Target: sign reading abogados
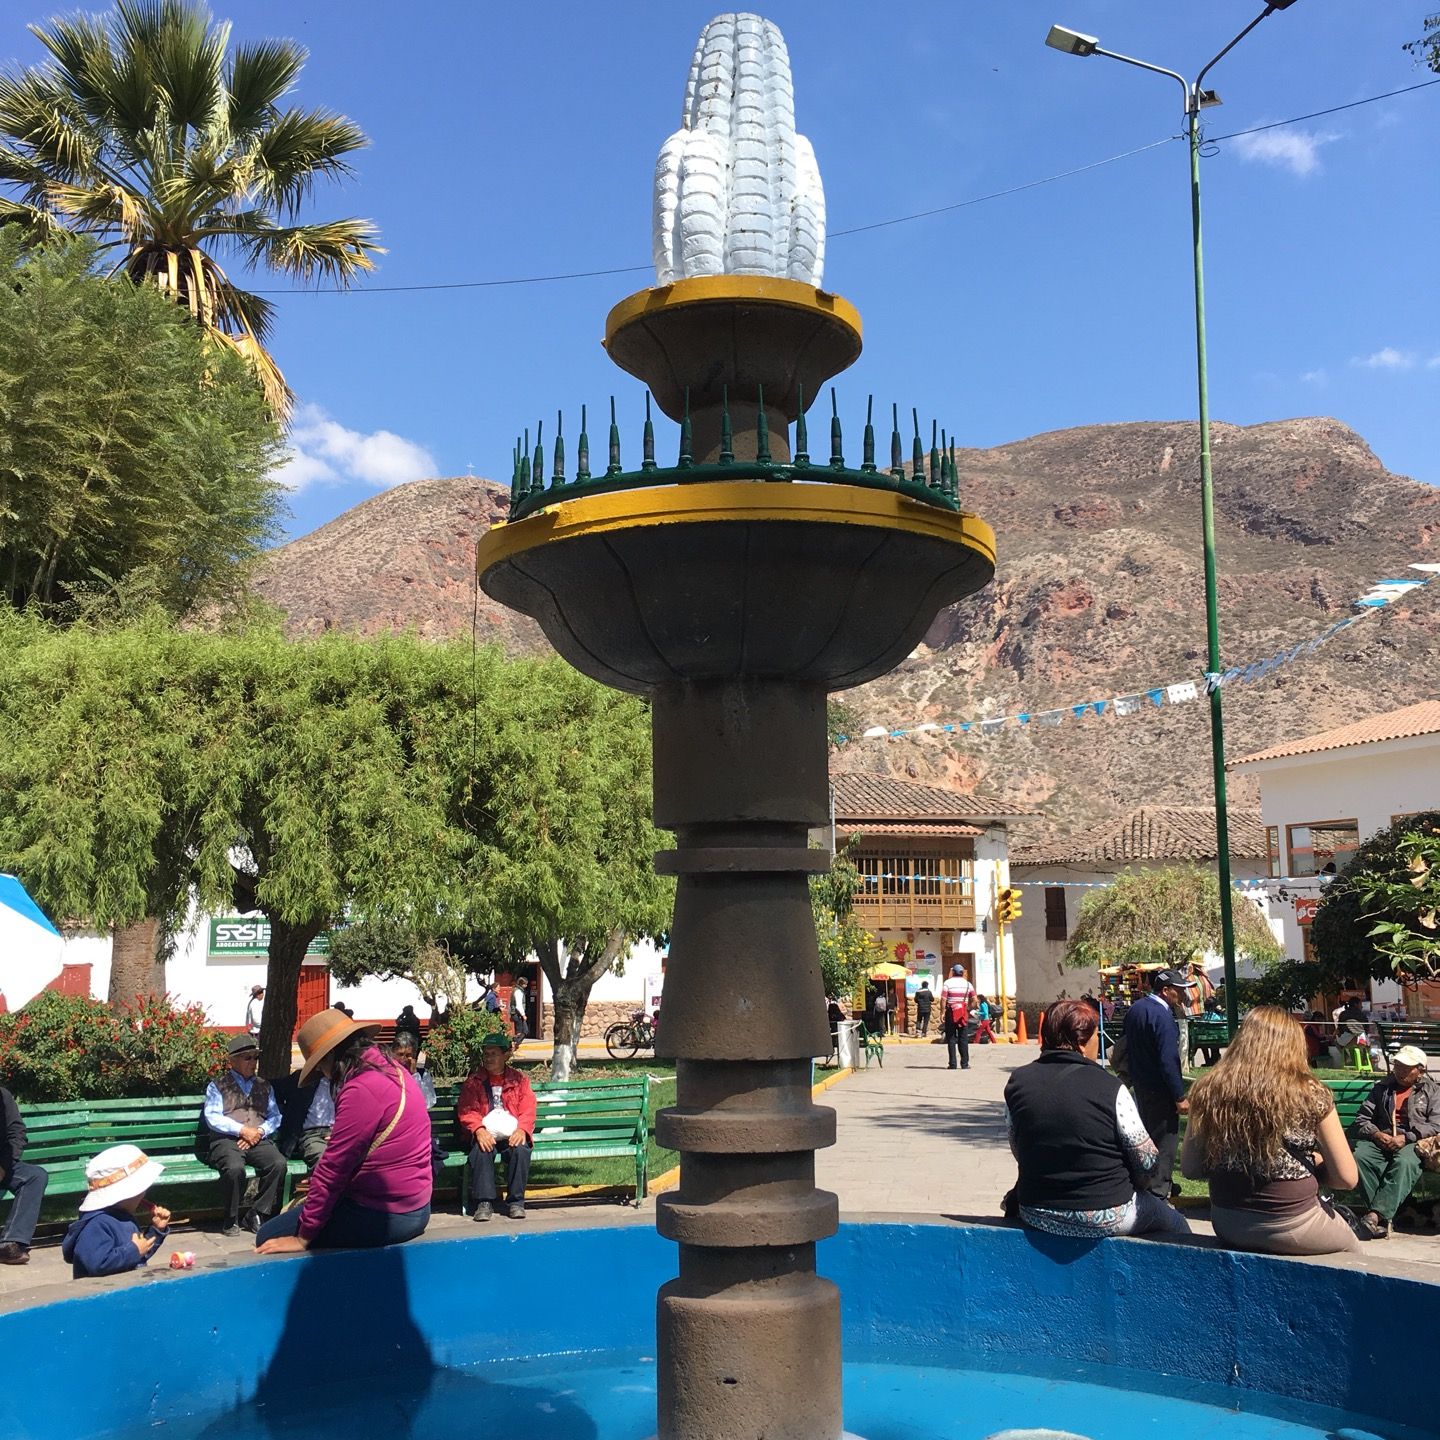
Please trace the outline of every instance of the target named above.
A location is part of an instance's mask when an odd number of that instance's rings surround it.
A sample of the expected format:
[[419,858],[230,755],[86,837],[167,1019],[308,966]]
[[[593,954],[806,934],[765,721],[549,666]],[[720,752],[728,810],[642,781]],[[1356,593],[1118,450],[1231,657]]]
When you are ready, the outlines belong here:
[[[271,931],[270,922],[263,917],[218,917],[209,921],[209,955],[222,957],[263,956],[267,954]],[[327,955],[329,951],[329,936],[322,933],[310,942],[307,951],[308,955]]]

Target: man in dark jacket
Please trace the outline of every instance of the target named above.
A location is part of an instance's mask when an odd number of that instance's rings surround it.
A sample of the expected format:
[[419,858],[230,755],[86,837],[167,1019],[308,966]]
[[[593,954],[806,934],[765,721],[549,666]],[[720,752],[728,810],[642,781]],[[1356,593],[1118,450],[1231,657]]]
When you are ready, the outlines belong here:
[[1177,1015],[1182,1012],[1195,983],[1182,969],[1163,969],[1152,973],[1150,993],[1129,1008],[1124,1025],[1126,1064],[1139,1115],[1159,1153],[1158,1163],[1147,1179],[1149,1191],[1161,1199],[1168,1199],[1172,1190],[1172,1176],[1179,1143],[1179,1116],[1188,1109],[1180,1065]]
[[1440,1083],[1426,1074],[1427,1056],[1418,1046],[1406,1045],[1395,1054],[1389,1074],[1375,1086],[1357,1114],[1353,1149],[1360,1175],[1359,1190],[1368,1208],[1358,1224],[1361,1232],[1374,1240],[1387,1237],[1395,1214],[1413,1190],[1423,1167],[1414,1142],[1440,1133]]
[[15,1197],[5,1228],[0,1234],[0,1263],[14,1265],[26,1264],[48,1180],[47,1172],[41,1167],[24,1163],[22,1158],[27,1141],[27,1131],[15,1100],[8,1090],[0,1088],[0,1173],[0,1197],[8,1192]]

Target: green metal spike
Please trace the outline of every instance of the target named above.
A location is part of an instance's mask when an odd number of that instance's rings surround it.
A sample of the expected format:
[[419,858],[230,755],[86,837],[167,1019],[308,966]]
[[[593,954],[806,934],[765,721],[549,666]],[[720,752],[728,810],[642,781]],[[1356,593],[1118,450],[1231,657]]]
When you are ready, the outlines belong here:
[[949,498],[958,503],[959,495],[958,468],[955,453],[955,446],[952,439],[950,449],[950,479]]
[[861,470],[866,473],[876,473],[877,469],[875,458],[875,433],[873,423],[873,394],[867,397],[867,411],[864,432]]
[[939,489],[943,488],[940,453],[937,443],[938,421],[932,419],[932,433],[929,457],[929,484],[932,489]]
[[577,460],[576,483],[580,483],[591,479],[589,459],[589,443],[587,431],[587,413],[586,406],[582,403],[581,428],[577,448]]
[[912,478],[916,483],[924,484],[925,480],[924,467],[924,448],[920,433],[917,409],[912,409],[912,419],[914,427],[914,432],[912,448]]
[[678,460],[678,468],[687,469],[693,466],[692,439],[692,426],[690,414],[690,406],[689,387],[687,386],[684,393],[684,408],[680,432],[680,448]]
[[607,476],[614,476],[621,473],[621,456],[619,431],[616,416],[615,402],[613,394],[610,398],[610,417]]
[[719,464],[730,464],[734,463],[732,426],[728,405],[728,386],[722,386],[722,408]]
[[523,497],[519,491],[520,471],[520,450],[518,436],[516,442],[512,449],[512,480],[510,490],[510,510],[512,514],[516,505]]
[[524,432],[521,454],[521,477],[520,482],[522,495],[528,496],[530,492],[531,464],[529,449],[529,432],[527,427]]
[[642,471],[652,471],[656,469],[654,428],[651,416],[650,403],[650,394],[647,389],[645,397],[645,418],[642,443]]
[[545,487],[545,469],[542,433],[543,429],[543,421],[537,421],[537,435],[532,474],[532,492],[536,494],[543,494]]
[[797,467],[809,467],[810,457],[808,451],[808,431],[805,413],[804,387],[802,383],[798,388],[799,408],[796,424],[794,462]]
[[898,426],[898,404],[892,404],[892,425],[890,473],[897,479],[903,478],[903,456],[901,438]]
[[832,385],[831,453],[830,458],[830,465],[834,468],[839,469],[844,467],[841,423],[838,414],[838,403],[835,389]]
[[756,458],[759,463],[770,463],[771,457],[768,424],[764,406],[763,385],[757,385],[758,397],[756,427]]
[[557,411],[556,437],[554,447],[552,488],[565,485],[566,481],[565,470],[565,456],[563,436],[563,412]]

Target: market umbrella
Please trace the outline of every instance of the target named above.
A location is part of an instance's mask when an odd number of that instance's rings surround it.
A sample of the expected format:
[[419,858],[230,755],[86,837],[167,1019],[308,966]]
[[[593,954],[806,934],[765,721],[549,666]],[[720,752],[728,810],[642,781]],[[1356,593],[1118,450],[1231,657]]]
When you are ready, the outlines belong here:
[[869,978],[873,980],[885,979],[889,980],[900,979],[905,979],[909,973],[905,967],[891,962],[881,962],[869,972]]

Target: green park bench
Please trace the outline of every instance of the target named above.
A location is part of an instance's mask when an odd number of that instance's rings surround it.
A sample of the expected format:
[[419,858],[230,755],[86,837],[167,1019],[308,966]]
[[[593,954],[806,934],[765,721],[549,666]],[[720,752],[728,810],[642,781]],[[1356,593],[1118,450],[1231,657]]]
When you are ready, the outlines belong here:
[[[154,1188],[216,1180],[217,1171],[197,1160],[193,1152],[203,1096],[110,1100],[84,1100],[20,1105],[28,1136],[24,1160],[43,1167],[49,1175],[47,1197],[86,1194],[85,1165],[90,1158],[109,1146],[124,1143],[136,1144],[150,1157],[166,1167]],[[289,1161],[281,1202],[288,1201],[291,1181],[307,1174],[303,1161]]]
[[[635,1203],[637,1207],[647,1194],[649,1076],[609,1080],[553,1082],[535,1085],[537,1114],[533,1144],[532,1168],[553,1161],[621,1157],[632,1157],[635,1165]],[[443,1170],[459,1170],[461,1213],[470,1213],[468,1152],[452,1147],[458,1137],[446,1134],[445,1115],[453,1115],[459,1092],[458,1085],[437,1086],[437,1103],[432,1111],[437,1137],[446,1148]]]
[[856,1039],[862,1050],[865,1058],[865,1068],[869,1068],[872,1058],[876,1060],[883,1069],[884,1061],[884,1041],[879,1035],[868,1030],[863,1021],[857,1022]]
[[1428,1054],[1440,1055],[1440,1023],[1421,1021],[1391,1022],[1376,1021],[1376,1026],[1386,1055],[1392,1057],[1399,1048],[1406,1045],[1415,1045]]
[[1205,1048],[1222,1048],[1229,1045],[1232,1037],[1227,1019],[1191,1018],[1188,1022],[1188,1047],[1187,1064],[1193,1066],[1195,1054]]

